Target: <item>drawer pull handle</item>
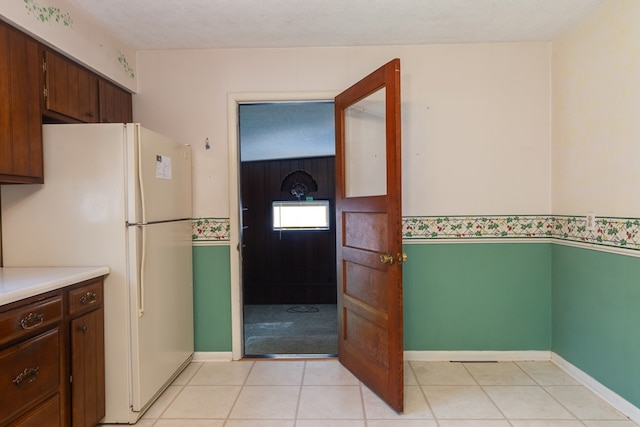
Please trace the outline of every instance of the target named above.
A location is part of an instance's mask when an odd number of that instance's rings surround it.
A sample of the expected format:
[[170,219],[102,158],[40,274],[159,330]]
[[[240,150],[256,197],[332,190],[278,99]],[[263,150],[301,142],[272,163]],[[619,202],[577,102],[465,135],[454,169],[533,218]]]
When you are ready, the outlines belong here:
[[27,368],[14,379],[13,382],[17,387],[21,387],[24,385],[30,384],[36,380],[39,374],[39,366],[34,368]]
[[80,297],[80,302],[84,305],[89,305],[94,303],[97,302],[97,297],[96,293],[92,292],[89,291],[84,295]]
[[38,314],[31,312],[27,316],[20,320],[19,324],[22,329],[28,330],[34,328],[43,324],[44,320],[44,314]]

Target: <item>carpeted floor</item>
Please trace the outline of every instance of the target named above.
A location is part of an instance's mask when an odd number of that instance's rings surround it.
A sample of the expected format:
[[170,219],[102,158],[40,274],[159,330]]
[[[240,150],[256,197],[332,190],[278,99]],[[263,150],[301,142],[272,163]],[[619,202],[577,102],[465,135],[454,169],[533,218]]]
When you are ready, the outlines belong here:
[[336,305],[316,304],[318,305],[244,305],[244,330],[245,356],[259,356],[298,355],[304,356],[317,355],[336,355],[338,350],[337,327],[337,310]]

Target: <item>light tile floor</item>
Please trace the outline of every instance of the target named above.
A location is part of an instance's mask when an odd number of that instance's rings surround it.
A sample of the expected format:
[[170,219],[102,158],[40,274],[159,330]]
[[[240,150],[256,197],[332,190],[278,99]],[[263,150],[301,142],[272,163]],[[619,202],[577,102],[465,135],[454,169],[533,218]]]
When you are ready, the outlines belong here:
[[447,362],[405,362],[405,411],[401,416],[389,409],[381,400],[334,359],[312,360],[265,360],[229,362],[192,363],[161,396],[136,425],[143,427],[410,427],[626,427],[637,426],[550,362],[451,363]]

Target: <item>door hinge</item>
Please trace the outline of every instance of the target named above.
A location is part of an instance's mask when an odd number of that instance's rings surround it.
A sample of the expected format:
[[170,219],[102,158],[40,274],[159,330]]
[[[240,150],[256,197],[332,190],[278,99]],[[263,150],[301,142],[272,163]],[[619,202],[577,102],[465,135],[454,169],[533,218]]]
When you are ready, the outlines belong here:
[[71,374],[69,377],[69,382],[72,383],[73,382],[73,378]]
[[48,95],[48,91],[46,87],[43,90],[43,95],[45,100],[46,100]]
[[43,73],[46,73],[47,69],[47,66],[46,59],[43,58],[42,65],[42,69]]

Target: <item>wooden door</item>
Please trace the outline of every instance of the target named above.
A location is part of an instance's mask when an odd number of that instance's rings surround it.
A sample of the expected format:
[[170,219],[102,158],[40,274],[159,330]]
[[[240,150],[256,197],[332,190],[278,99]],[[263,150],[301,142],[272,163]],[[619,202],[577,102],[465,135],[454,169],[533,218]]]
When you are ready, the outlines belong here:
[[401,136],[400,109],[400,60],[394,59],[342,93],[335,98],[336,154],[336,220],[339,346],[339,361],[399,413],[403,411],[403,355],[402,264],[406,259],[402,252],[401,217]]

